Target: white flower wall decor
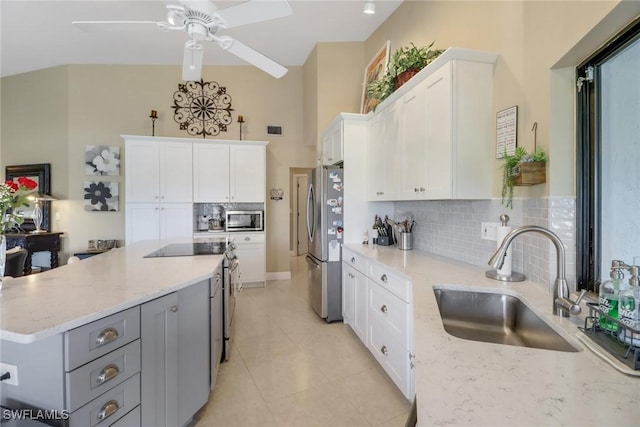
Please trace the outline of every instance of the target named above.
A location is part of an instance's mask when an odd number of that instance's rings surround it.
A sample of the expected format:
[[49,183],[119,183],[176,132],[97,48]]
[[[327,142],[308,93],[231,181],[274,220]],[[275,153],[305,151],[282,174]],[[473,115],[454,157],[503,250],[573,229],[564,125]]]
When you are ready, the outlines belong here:
[[102,176],[106,175],[113,176],[120,176],[120,148],[116,146],[88,145],[87,144],[85,152],[85,169],[86,175],[98,175]]
[[118,211],[118,182],[106,182],[84,182],[84,211],[108,211],[113,212]]

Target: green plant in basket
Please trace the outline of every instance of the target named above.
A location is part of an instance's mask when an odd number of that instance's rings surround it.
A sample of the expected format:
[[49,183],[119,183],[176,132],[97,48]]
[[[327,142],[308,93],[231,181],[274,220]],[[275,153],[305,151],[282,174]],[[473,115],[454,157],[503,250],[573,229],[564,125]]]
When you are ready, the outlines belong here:
[[541,149],[537,149],[530,155],[524,147],[516,147],[514,155],[508,155],[505,150],[503,154],[502,177],[502,204],[509,208],[512,208],[513,196],[515,180],[519,173],[519,166],[521,163],[536,162],[541,162],[545,163],[547,160],[547,154]]

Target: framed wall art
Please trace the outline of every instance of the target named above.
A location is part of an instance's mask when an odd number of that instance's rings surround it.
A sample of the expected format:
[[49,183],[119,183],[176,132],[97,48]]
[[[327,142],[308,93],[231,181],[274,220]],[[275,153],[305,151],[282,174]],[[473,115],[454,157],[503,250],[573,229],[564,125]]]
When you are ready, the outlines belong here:
[[377,99],[369,97],[367,93],[367,86],[370,82],[381,79],[386,72],[389,60],[390,50],[390,41],[386,41],[386,42],[375,55],[365,68],[362,92],[361,113],[365,114],[373,110],[379,101]]
[[90,211],[114,212],[118,211],[118,182],[110,182],[101,181],[97,182],[84,182],[84,211]]
[[[50,194],[50,171],[51,165],[48,163],[34,164],[6,166],[5,171],[5,179],[15,181],[20,177],[26,177],[31,179],[38,183],[35,191],[44,194]],[[36,204],[32,204],[20,210],[24,218],[24,223],[19,227],[26,232],[35,230],[36,228],[33,218]],[[41,228],[49,232],[51,221],[50,215],[51,209],[51,201],[42,201],[42,208],[43,218]]]
[[510,156],[514,155],[517,144],[517,106],[514,106],[497,112],[496,119],[496,159],[502,159],[505,153]]
[[85,175],[98,175],[102,176],[106,175],[113,176],[120,176],[120,148],[117,146],[87,145],[85,149]]

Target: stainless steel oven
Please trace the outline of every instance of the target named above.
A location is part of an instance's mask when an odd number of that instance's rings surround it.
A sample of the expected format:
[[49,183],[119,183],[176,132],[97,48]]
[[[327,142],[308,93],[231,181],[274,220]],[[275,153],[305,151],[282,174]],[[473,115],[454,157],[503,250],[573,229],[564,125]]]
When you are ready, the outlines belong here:
[[227,232],[246,231],[263,231],[263,211],[234,211],[228,210],[225,215],[225,226]]

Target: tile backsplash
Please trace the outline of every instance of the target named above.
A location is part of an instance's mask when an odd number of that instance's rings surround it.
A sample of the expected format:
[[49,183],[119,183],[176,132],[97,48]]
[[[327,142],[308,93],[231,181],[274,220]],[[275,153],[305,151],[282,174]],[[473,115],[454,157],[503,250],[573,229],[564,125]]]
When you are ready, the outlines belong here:
[[[561,197],[553,198],[513,199],[513,209],[504,208],[499,199],[481,200],[434,201],[414,202],[395,202],[394,218],[401,221],[407,213],[412,214],[416,222],[413,244],[414,248],[491,269],[486,263],[496,249],[497,242],[481,239],[481,222],[499,222],[502,214],[508,215],[510,219],[508,224],[513,227],[532,224],[547,227],[559,236],[565,248],[567,280],[571,289],[575,288],[576,249],[575,251],[576,210],[574,198]],[[523,272],[529,279],[544,284],[548,284],[550,290],[556,275],[556,254],[554,245],[545,237],[531,233],[526,233],[515,239],[512,244],[512,271]]]

